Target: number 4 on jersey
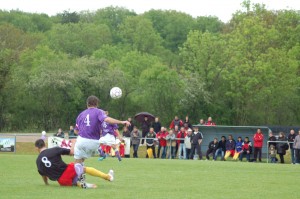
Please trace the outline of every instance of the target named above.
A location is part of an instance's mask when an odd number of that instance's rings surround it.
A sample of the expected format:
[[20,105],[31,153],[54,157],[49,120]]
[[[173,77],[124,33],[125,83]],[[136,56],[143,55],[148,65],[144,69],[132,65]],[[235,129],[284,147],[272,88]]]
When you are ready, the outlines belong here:
[[85,126],[90,126],[90,122],[89,115],[88,113],[86,117],[85,116],[84,123],[87,125]]

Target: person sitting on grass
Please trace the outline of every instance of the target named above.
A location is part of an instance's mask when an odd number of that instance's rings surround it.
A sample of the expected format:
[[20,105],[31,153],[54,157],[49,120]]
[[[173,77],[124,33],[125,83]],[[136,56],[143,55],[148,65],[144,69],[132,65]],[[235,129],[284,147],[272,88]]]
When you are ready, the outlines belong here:
[[241,137],[238,137],[238,139],[236,143],[235,152],[234,156],[233,157],[234,160],[237,160],[239,156],[242,151],[242,146],[243,142]]
[[[53,181],[57,181],[62,186],[77,186],[83,188],[94,188],[98,187],[94,184],[86,183],[85,180],[85,175],[83,175],[83,182],[78,182],[77,180],[78,178],[74,167],[74,163],[66,164],[62,159],[61,155],[73,155],[73,148],[69,149],[57,147],[47,149],[45,143],[42,139],[37,139],[34,146],[38,149],[39,154],[36,160],[36,163],[39,174],[41,175],[45,185],[49,185],[48,178]],[[83,167],[83,173],[86,173],[92,176],[99,177],[108,181],[114,181],[114,173],[111,169],[108,174],[102,172],[91,167]]]
[[248,137],[245,137],[244,141],[242,145],[242,150],[239,156],[240,161],[242,161],[244,156],[246,156],[247,161],[250,162],[250,156],[252,152],[252,143],[250,142]]
[[213,138],[215,139],[209,143],[207,152],[206,153],[206,160],[207,160],[211,159],[209,157],[210,154],[212,154],[214,160],[215,153],[218,148],[218,140],[217,138]]
[[217,149],[214,157],[214,161],[215,159],[216,161],[219,154],[221,155],[221,160],[224,160],[224,156],[226,149],[226,137],[224,136],[222,136],[220,142],[219,140],[218,149]]
[[236,143],[231,134],[230,136],[229,134],[228,139],[226,142],[226,151],[224,159],[227,160],[228,157],[231,156],[233,157],[235,153],[235,149]]

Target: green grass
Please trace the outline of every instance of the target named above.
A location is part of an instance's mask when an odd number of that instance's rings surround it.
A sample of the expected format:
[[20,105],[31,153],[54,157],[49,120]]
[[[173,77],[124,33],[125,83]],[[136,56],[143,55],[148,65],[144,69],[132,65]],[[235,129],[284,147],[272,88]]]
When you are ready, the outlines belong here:
[[[92,166],[106,173],[111,167],[115,172],[115,182],[109,182],[91,176],[87,176],[87,182],[98,184],[98,188],[93,190],[85,190],[75,187],[60,187],[57,182],[50,182],[50,186],[45,186],[36,169],[35,160],[37,155],[0,154],[0,177],[1,181],[0,192],[0,198],[6,199],[29,198],[57,199],[74,198],[105,198],[144,199],[151,198],[160,199],[175,198],[186,199],[190,198],[217,199],[228,198],[232,199],[249,198],[269,198],[273,199],[280,198],[299,198],[298,189],[299,169],[298,165],[284,164],[271,164],[239,162],[225,161],[227,162],[215,161],[168,160],[156,159],[146,159],[142,158],[138,159],[125,159],[120,163],[114,158],[109,158],[101,162],[97,161],[96,157],[86,160],[86,166]],[[73,158],[65,155],[64,160],[67,162],[72,162]]]

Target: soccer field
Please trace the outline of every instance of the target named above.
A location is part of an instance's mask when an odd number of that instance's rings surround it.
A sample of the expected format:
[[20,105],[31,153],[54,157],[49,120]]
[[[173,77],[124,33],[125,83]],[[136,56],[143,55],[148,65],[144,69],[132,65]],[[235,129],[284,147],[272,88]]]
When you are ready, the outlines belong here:
[[[50,198],[54,199],[79,198],[83,198],[87,199],[94,198],[125,198],[131,199],[136,198],[140,199],[151,198],[159,199],[176,198],[200,198],[207,199],[211,198],[215,199],[226,198],[232,199],[249,198],[276,198],[281,199],[286,198],[293,199],[300,198],[298,181],[300,176],[300,168],[296,165],[267,164],[262,163],[207,161],[175,160],[149,159],[124,159],[120,163],[114,158],[109,158],[101,162],[97,161],[96,157],[87,160],[85,165],[94,167],[106,173],[111,167],[115,172],[115,182],[109,182],[91,176],[87,176],[87,181],[98,185],[98,189],[91,189],[85,190],[75,187],[60,187],[57,182],[50,181],[50,186],[45,186],[36,169],[35,160],[37,155],[26,155],[0,154],[0,165],[1,175],[0,198],[5,199],[10,198],[14,199],[19,198]],[[63,158],[67,162],[71,162],[73,158],[68,156]]]

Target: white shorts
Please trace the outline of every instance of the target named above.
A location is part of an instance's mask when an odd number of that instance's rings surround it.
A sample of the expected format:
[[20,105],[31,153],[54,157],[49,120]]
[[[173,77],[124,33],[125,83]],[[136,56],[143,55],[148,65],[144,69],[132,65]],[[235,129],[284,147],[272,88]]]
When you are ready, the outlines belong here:
[[115,138],[115,136],[108,133],[109,134],[104,135],[106,136],[101,137],[99,141],[100,141],[100,144],[108,145],[109,146],[116,145],[120,143],[120,140]]
[[77,159],[86,159],[94,155],[97,151],[99,147],[99,140],[89,139],[78,136],[75,144],[74,151],[74,158]]

